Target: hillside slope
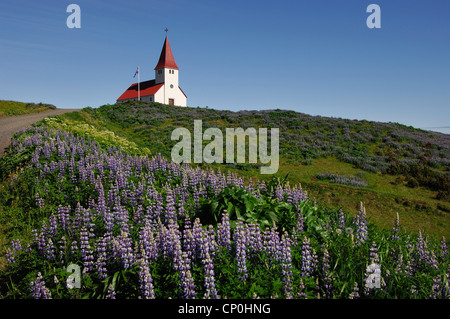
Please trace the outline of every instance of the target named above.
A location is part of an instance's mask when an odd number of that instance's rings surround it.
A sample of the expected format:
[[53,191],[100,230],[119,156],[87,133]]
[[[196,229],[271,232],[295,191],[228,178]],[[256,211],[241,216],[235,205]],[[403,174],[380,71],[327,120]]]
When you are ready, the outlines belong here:
[[[449,298],[448,280],[449,260],[446,239],[436,240],[421,232],[410,233],[403,230],[403,221],[396,218],[385,231],[370,222],[371,211],[359,202],[357,216],[351,216],[337,209],[328,209],[310,197],[308,191],[286,179],[256,180],[248,184],[237,174],[206,167],[200,168],[177,164],[158,156],[139,156],[151,151],[139,147],[140,139],[117,124],[100,118],[101,113],[88,109],[45,120],[15,135],[6,154],[0,158],[0,248],[0,298],[69,299],[125,298],[130,299],[181,299],[224,298],[228,299],[319,298],[384,298],[388,299]],[[136,142],[128,141],[124,135],[134,136]],[[243,166],[241,172],[252,173]],[[170,112],[174,109],[163,105]]]
[[0,100],[0,117],[7,116],[11,116],[22,115],[26,114],[39,113],[57,108],[51,104],[39,103],[27,103],[15,101],[5,100]]
[[[216,127],[224,132],[227,127],[280,128],[280,168],[276,176],[283,178],[288,174],[288,182],[301,183],[318,202],[334,208],[341,208],[356,215],[359,201],[364,202],[374,222],[381,226],[390,227],[393,215],[399,212],[403,227],[416,231],[420,229],[437,236],[450,235],[449,212],[449,181],[450,135],[420,130],[394,123],[383,123],[311,116],[291,111],[275,110],[233,112],[202,108],[176,108],[155,103],[127,103],[103,106],[97,109],[87,108],[81,112],[67,115],[53,123],[58,127],[58,121],[64,124],[64,128],[88,124],[112,132],[137,145],[139,149],[147,149],[154,154],[159,153],[168,159],[175,141],[171,141],[171,132],[178,127],[183,127],[193,132],[193,123],[196,118],[202,120],[203,128]],[[269,180],[272,176],[260,175],[258,165],[253,164],[201,164],[205,167],[209,166],[237,172],[248,180],[254,178]]]

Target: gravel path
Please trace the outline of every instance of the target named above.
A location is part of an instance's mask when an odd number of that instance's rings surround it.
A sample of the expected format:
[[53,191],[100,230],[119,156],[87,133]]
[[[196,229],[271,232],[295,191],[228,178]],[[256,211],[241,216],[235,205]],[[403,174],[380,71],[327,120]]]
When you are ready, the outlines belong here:
[[38,113],[15,116],[0,117],[0,156],[4,155],[5,148],[9,147],[11,137],[17,132],[28,127],[32,124],[46,117],[51,116],[58,115],[69,112],[78,111],[78,109],[56,109]]

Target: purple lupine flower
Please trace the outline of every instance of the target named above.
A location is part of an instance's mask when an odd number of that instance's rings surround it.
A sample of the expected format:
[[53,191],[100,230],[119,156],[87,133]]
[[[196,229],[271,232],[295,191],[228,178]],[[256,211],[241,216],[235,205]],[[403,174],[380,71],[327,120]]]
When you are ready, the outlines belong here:
[[60,263],[61,265],[65,264],[66,254],[67,241],[65,236],[62,236],[59,242],[59,246],[58,248]]
[[180,268],[182,268],[183,261],[182,259],[182,255],[181,242],[179,236],[175,233],[173,229],[171,229],[171,240],[173,248],[173,257],[172,255],[173,260],[174,270],[179,271]]
[[338,227],[343,230],[344,228],[345,230],[345,217],[344,213],[341,208],[339,211],[339,218],[338,216],[339,220]]
[[193,193],[193,209],[196,210],[199,208],[199,202],[200,198],[199,193],[199,188],[196,187],[196,188]]
[[57,234],[58,230],[57,223],[57,219],[54,213],[52,213],[49,218],[48,223],[43,223],[42,230],[44,233],[46,237],[51,238],[55,236]]
[[196,244],[197,248],[199,252],[199,256],[202,260],[206,258],[206,254],[209,252],[209,248],[208,235],[206,230],[202,228],[199,232],[197,236],[195,236]]
[[176,214],[175,201],[171,187],[167,187],[166,192],[167,192],[166,199],[165,216],[164,220],[167,225],[170,221],[176,222]]
[[121,258],[124,269],[132,268],[134,262],[134,258],[132,250],[132,241],[127,231],[122,230],[117,242],[116,248],[116,252],[120,257]]
[[288,185],[286,185],[284,191],[286,195],[286,203],[291,204],[289,205],[294,205],[294,195],[293,189],[292,191]]
[[330,275],[330,271],[331,267],[330,262],[330,256],[328,251],[325,247],[323,250],[322,265],[322,275],[323,285],[325,293],[326,298],[330,299],[331,297],[332,299],[332,291],[333,287],[332,283],[332,279]]
[[189,261],[192,261],[195,256],[196,248],[196,244],[195,239],[193,235],[193,232],[190,220],[188,219],[186,222],[185,227],[183,231],[183,247]]
[[164,258],[169,257],[172,255],[172,246],[170,234],[170,231],[165,225],[164,226],[158,218],[158,229],[157,236],[158,236],[157,240],[158,244],[158,248]]
[[378,250],[378,249],[375,242],[372,242],[372,245],[370,249],[369,250],[370,252],[369,257],[371,261],[371,262],[375,263],[379,263]]
[[147,259],[156,260],[158,256],[158,250],[156,241],[150,223],[146,222],[146,224],[141,229],[139,235],[139,244],[142,246],[143,250],[144,257]]
[[70,173],[72,183],[75,184],[77,183],[77,178],[75,174],[75,164],[74,157],[72,156],[70,161],[69,168],[69,175]]
[[310,245],[310,240],[305,236],[302,243],[301,252],[302,260],[301,271],[300,275],[304,277],[310,277],[312,273],[313,269],[313,262],[312,249]]
[[444,235],[441,240],[440,250],[439,253],[438,257],[441,262],[445,261],[446,260],[448,256],[448,252],[446,242]]
[[97,271],[99,280],[102,280],[106,279],[108,277],[106,265],[106,258],[105,253],[100,253],[94,265]]
[[297,298],[302,299],[306,299],[307,297],[306,293],[305,292],[305,288],[302,278],[300,278],[300,280],[297,294]]
[[217,291],[215,286],[214,265],[209,253],[209,251],[206,251],[205,257],[202,261],[203,267],[204,267],[205,281],[205,287],[206,289],[204,297],[206,299],[218,299]]
[[178,217],[183,220],[184,219],[186,218],[185,202],[184,198],[180,197],[177,204],[178,212]]
[[284,200],[284,192],[282,187],[281,184],[278,184],[276,190],[275,194],[275,198],[280,202]]
[[400,253],[397,257],[396,259],[397,261],[397,265],[395,269],[395,273],[398,274],[402,273],[403,271],[404,263],[404,259],[403,254]]
[[127,231],[128,231],[129,226],[128,223],[129,219],[129,215],[127,210],[126,207],[123,206],[119,204],[120,205],[115,205],[113,209],[113,215],[115,220],[122,230]]
[[15,262],[14,255],[14,254],[12,250],[13,249],[7,248],[5,256],[8,264],[14,263]]
[[36,193],[35,198],[36,203],[37,205],[40,209],[44,208],[45,204],[44,200],[40,197],[39,193]]
[[155,298],[155,294],[154,290],[153,281],[150,271],[148,261],[144,258],[143,258],[140,265],[139,280],[141,295],[143,299],[153,299]]
[[95,187],[99,194],[97,202],[97,204],[95,207],[96,210],[98,214],[102,217],[104,217],[107,211],[107,207],[105,197],[103,185],[100,178],[97,179],[96,187]]
[[272,264],[273,263],[277,262],[279,259],[279,254],[280,240],[279,236],[275,222],[274,221],[272,228],[268,229],[266,229],[263,235],[264,250],[268,253],[269,260]]
[[116,179],[116,181],[113,185],[112,183],[111,186],[108,192],[107,201],[108,199],[108,206],[111,208],[115,205],[120,203],[119,190],[118,184]]
[[70,215],[70,210],[71,210],[70,206],[66,206],[64,207],[60,205],[57,210],[57,220],[59,224],[64,231],[67,230],[70,220],[69,221]]
[[11,242],[12,250],[15,251],[19,251],[23,248],[22,247],[20,239],[13,239]]
[[430,251],[428,257],[428,263],[432,269],[439,269],[438,264],[438,262],[435,254],[434,251]]
[[238,276],[241,280],[245,281],[248,276],[247,271],[247,260],[246,262],[247,254],[247,235],[243,227],[243,223],[240,219],[236,224],[234,236],[234,240],[236,245],[236,257],[238,268]]
[[33,298],[38,299],[50,299],[52,298],[51,293],[49,289],[45,287],[45,282],[40,272],[39,272],[37,276],[36,280],[30,283],[31,289],[31,294]]
[[399,227],[400,224],[399,219],[399,215],[400,214],[396,213],[396,218],[394,222],[394,225],[392,231],[391,240],[400,240],[400,238],[398,234],[400,230]]
[[408,260],[406,263],[405,267],[404,268],[404,273],[409,276],[411,277],[413,276],[415,272],[415,268],[412,264],[411,260]]
[[291,247],[292,243],[286,232],[282,237],[280,245],[281,250],[280,257],[284,287],[284,294],[286,299],[293,299],[292,292],[293,289],[292,284],[293,280],[292,279],[293,275],[292,268],[292,258]]
[[87,271],[91,271],[93,267],[94,264],[93,259],[94,261],[93,253],[90,246],[89,241],[89,235],[85,227],[83,226],[80,233],[80,241],[81,257],[83,262],[83,266],[85,267]]
[[51,239],[52,238],[48,238],[47,242],[44,248],[44,256],[49,260],[54,260],[55,258],[55,248]]
[[221,223],[218,224],[217,237],[218,235],[218,243],[219,245],[224,247],[229,250],[231,250],[231,232],[230,227],[229,216],[227,212],[225,211],[222,215]]
[[263,181],[258,185],[258,189],[262,192],[265,193],[267,192],[267,188],[265,182]]
[[94,264],[98,274],[98,279],[102,280],[107,278],[106,259],[107,261],[107,243],[109,240],[111,235],[112,234],[108,233],[102,237],[97,240],[94,251],[97,255],[97,258],[95,264]]
[[[203,241],[203,235],[204,231],[202,227],[202,225],[199,218],[196,218],[192,227],[192,232],[193,240],[195,244],[195,249],[193,249],[193,257],[195,258],[197,255],[202,253],[202,249],[201,245]],[[204,256],[200,256],[201,258]]]
[[78,245],[77,241],[72,241],[70,249],[71,251],[71,255],[75,255],[78,251],[79,247],[78,249]]
[[36,244],[37,250],[41,253],[43,253],[46,245],[46,239],[43,232],[42,231],[38,234],[36,229],[33,229],[32,232],[32,241],[35,246]]
[[355,245],[360,245],[364,244],[367,239],[368,233],[367,223],[366,218],[366,214],[365,209],[362,203],[361,202],[360,208],[356,217],[355,223],[356,227],[356,240]]
[[104,226],[107,231],[112,231],[114,227],[114,215],[111,211],[110,213],[109,207],[105,209],[103,220],[104,222]]
[[429,252],[427,248],[427,244],[422,235],[421,231],[419,229],[419,234],[417,240],[416,239],[415,252],[414,256],[413,256],[417,265],[423,265],[428,262],[429,256]]
[[359,290],[357,282],[355,282],[354,287],[352,293],[350,293],[349,298],[350,299],[358,299],[360,297],[359,292]]
[[297,215],[296,232],[297,234],[303,231],[304,229],[304,220],[302,211],[299,209],[297,209]]
[[259,224],[251,223],[248,226],[248,246],[250,251],[255,252],[259,252],[263,251],[263,241],[261,231]]
[[211,258],[214,258],[216,254],[216,252],[218,245],[216,239],[216,233],[212,225],[209,225],[207,230],[205,234],[206,236],[207,243],[208,249],[209,255],[210,253]]
[[182,296],[186,299],[194,299],[195,295],[196,295],[194,282],[190,269],[191,269],[190,264],[189,258],[186,252],[184,250],[181,255],[181,263],[179,269],[179,276],[182,294]]
[[14,258],[18,251],[19,251],[22,249],[22,245],[21,244],[20,239],[13,239],[11,242],[11,248],[7,248],[6,258],[8,263],[14,263],[15,261],[15,259]]
[[156,203],[154,211],[154,218],[160,218],[163,213],[164,207],[163,200],[163,196],[155,190],[155,193],[154,200],[156,200]]
[[116,299],[116,293],[114,288],[112,284],[111,283],[108,287],[107,294],[105,295],[105,299]]

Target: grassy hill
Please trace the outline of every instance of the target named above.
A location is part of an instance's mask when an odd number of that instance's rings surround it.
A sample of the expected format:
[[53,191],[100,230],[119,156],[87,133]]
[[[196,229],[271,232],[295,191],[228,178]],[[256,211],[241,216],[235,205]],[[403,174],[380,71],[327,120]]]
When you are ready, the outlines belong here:
[[[91,108],[46,119],[13,137],[9,150],[0,161],[0,298],[160,298],[165,299],[188,298],[445,298],[449,297],[448,214],[448,136],[418,130],[396,124],[313,117],[303,114],[284,110],[234,112],[195,108],[181,108],[158,104],[129,103]],[[170,162],[171,132],[175,127],[185,127],[192,131],[193,119],[203,119],[203,129],[210,127],[278,127],[280,131],[280,171],[274,176],[259,175],[259,164],[222,164],[180,165]],[[79,277],[69,269],[80,268]]]
[[[360,201],[364,202],[372,222],[383,227],[391,227],[393,216],[398,212],[405,228],[412,231],[422,230],[437,237],[450,234],[449,172],[450,164],[450,135],[416,129],[395,123],[384,123],[312,116],[292,111],[276,110],[230,112],[204,108],[172,108],[156,103],[129,103],[103,106],[97,109],[88,108],[83,111],[62,116],[60,122],[67,127],[73,127],[78,132],[84,130],[87,123],[93,127],[115,133],[133,144],[133,148],[153,154],[160,153],[168,159],[172,148],[178,141],[171,141],[171,132],[178,127],[184,127],[193,132],[193,119],[202,119],[204,129],[215,126],[224,132],[227,127],[253,127],[280,128],[280,167],[277,176],[283,178],[289,173],[288,180],[293,184],[299,183],[320,203],[329,207],[342,209],[356,215]],[[232,164],[210,165],[202,164],[201,167],[216,167],[238,173],[248,179],[253,178],[268,180],[272,176],[260,175],[258,164]],[[339,175],[339,184],[327,178],[330,174]]]
[[25,115],[23,114],[37,113],[56,108],[55,106],[50,104],[36,103],[28,103],[13,101],[4,100],[0,100],[0,117],[4,116]]

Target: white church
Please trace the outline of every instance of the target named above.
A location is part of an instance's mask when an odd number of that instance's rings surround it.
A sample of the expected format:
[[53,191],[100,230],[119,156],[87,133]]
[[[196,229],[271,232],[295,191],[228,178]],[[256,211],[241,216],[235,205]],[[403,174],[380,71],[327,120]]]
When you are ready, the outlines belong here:
[[147,81],[135,83],[130,86],[117,100],[118,103],[122,102],[133,101],[157,102],[170,105],[187,107],[187,96],[182,90],[179,85],[179,69],[175,61],[168,39],[166,34],[165,40],[159,60],[155,68],[155,79]]

